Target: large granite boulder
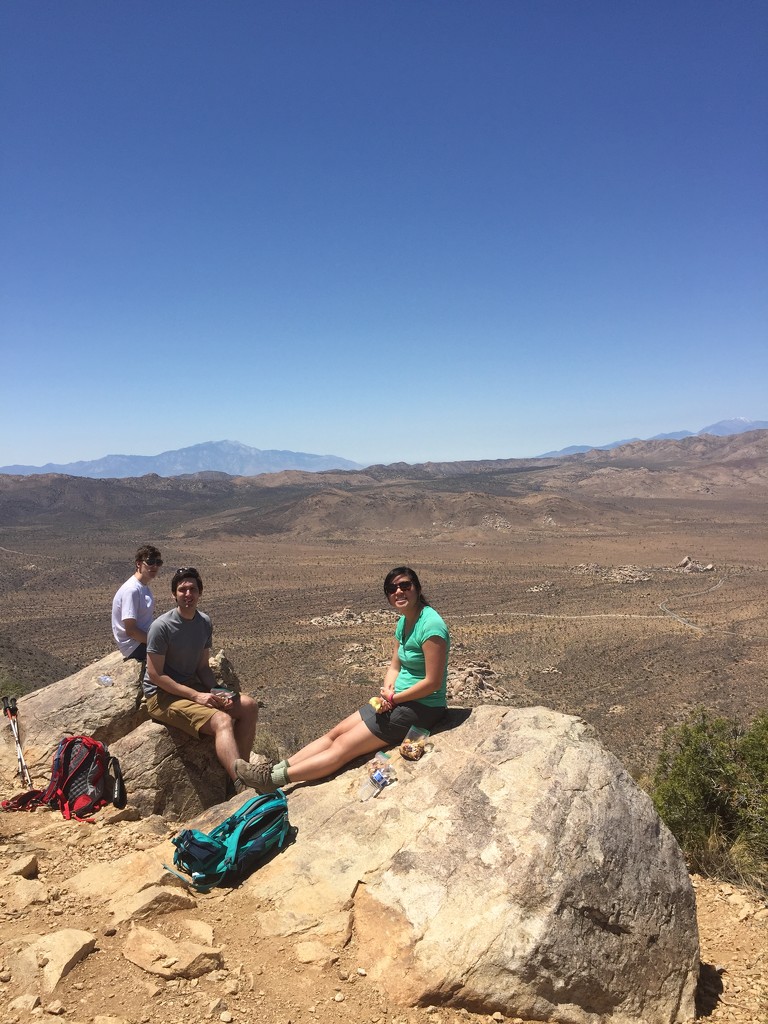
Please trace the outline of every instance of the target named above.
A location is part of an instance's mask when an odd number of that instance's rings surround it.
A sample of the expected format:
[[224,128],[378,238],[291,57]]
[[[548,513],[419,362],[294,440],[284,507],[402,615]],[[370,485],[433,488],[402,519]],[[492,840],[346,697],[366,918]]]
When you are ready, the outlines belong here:
[[[134,660],[124,661],[120,652],[114,652],[62,680],[18,698],[18,724],[25,760],[36,785],[49,775],[53,753],[62,737],[67,734],[89,735],[107,744],[128,733],[148,717],[142,706],[139,677],[140,665]],[[0,756],[5,766],[15,761],[15,749],[10,730],[1,730],[0,735]]]
[[[416,764],[395,760],[399,780],[378,798],[361,804],[357,794],[365,769],[354,767],[323,783],[289,786],[289,818],[298,831],[296,842],[256,871],[231,897],[254,924],[253,949],[238,949],[239,958],[257,963],[260,935],[277,936],[298,948],[309,941],[339,950],[355,935],[359,959],[393,1004],[447,1003],[480,1012],[569,1024],[669,1024],[693,1019],[699,953],[694,894],[680,850],[645,795],[581,720],[540,708],[484,707],[453,715],[448,729],[435,735],[435,749]],[[167,844],[68,880],[72,891],[98,888],[115,919],[124,920],[135,904],[162,905],[155,887],[181,884],[161,866],[171,862],[172,848]],[[191,825],[208,831],[247,797],[208,810]]]
[[[145,710],[140,682],[140,666],[135,660],[124,661],[119,652],[114,652],[60,681],[19,698],[17,719],[24,756],[35,786],[44,789],[50,774],[52,758],[60,739],[67,734],[89,735],[107,744],[122,766],[129,801],[143,814],[160,813],[182,821],[225,799],[227,778],[216,757],[212,740],[197,740],[152,721]],[[15,746],[10,728],[0,729],[0,783],[9,796],[26,788],[18,776]],[[209,661],[217,682],[239,692],[242,687],[235,671],[222,650]]]
[[186,821],[199,815],[207,808],[226,800],[228,779],[216,756],[212,740],[195,738],[151,720],[147,720],[130,733],[110,746],[110,753],[118,758],[130,804],[144,816],[156,814],[178,821]]

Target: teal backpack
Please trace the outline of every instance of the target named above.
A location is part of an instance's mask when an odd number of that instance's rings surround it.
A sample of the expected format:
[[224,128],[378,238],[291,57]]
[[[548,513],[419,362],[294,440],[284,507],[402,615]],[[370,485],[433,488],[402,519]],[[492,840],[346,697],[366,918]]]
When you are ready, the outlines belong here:
[[[183,829],[172,841],[175,847],[173,864],[191,877],[191,883],[197,891],[204,893],[219,885],[235,885],[254,869],[274,848],[281,849],[293,834],[288,818],[286,797],[280,789],[273,794],[263,795],[252,798],[208,833],[193,829]],[[188,880],[166,865],[167,869],[188,883]]]

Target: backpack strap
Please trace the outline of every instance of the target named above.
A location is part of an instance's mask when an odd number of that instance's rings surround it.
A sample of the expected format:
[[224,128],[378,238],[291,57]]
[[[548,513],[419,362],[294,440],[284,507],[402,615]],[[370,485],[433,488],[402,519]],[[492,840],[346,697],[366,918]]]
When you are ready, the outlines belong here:
[[52,808],[59,808],[59,803],[58,790],[62,772],[62,765],[65,753],[73,737],[66,737],[59,741],[52,763],[51,777],[48,785],[41,798],[41,803],[46,804]]
[[0,807],[5,811],[34,811],[37,807],[45,805],[43,790],[31,790],[8,799],[1,802]]
[[229,870],[234,866],[241,835],[250,822],[244,817],[223,841],[225,849],[224,873]]
[[111,801],[116,808],[121,809],[126,806],[127,798],[123,775],[117,757],[110,754],[107,771],[114,781],[113,782]]

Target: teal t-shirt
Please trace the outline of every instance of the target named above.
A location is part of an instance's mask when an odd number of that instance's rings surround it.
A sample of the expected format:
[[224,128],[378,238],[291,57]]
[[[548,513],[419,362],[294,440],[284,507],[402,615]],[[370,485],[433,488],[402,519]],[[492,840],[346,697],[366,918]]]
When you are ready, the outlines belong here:
[[447,703],[446,685],[447,681],[448,653],[450,649],[450,636],[447,626],[439,614],[430,606],[423,608],[417,621],[410,633],[405,635],[406,623],[405,617],[401,616],[396,626],[395,635],[398,645],[398,656],[401,668],[395,683],[395,693],[399,693],[425,678],[425,659],[423,651],[423,642],[432,637],[441,637],[446,643],[446,666],[441,685],[437,691],[423,698],[419,698],[419,702],[429,706],[445,707]]

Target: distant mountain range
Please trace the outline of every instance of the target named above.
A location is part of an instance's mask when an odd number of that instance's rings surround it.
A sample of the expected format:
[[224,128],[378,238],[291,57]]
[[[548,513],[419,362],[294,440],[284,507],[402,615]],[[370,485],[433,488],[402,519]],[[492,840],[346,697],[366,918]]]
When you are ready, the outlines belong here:
[[[285,471],[320,472],[330,470],[362,470],[364,466],[334,455],[321,455],[285,450],[260,450],[235,441],[224,441],[208,442],[151,456],[123,455],[108,455],[100,459],[62,464],[49,463],[43,466],[11,465],[0,467],[0,474],[25,476],[49,474],[58,474],[96,479],[123,479],[155,474],[161,477],[172,477],[209,472],[246,477]],[[705,435],[723,437],[768,428],[768,422],[738,418],[717,422],[694,433],[687,430],[657,435],[648,441],[676,440]],[[643,439],[631,438],[600,445],[575,445],[544,453],[535,458],[554,458],[598,450],[608,451]],[[479,464],[484,460],[474,460]],[[455,465],[468,465],[464,462]]]
[[358,464],[336,456],[277,450],[260,450],[232,440],[203,443],[177,450],[167,451],[154,456],[109,455],[96,460],[39,466],[13,465],[0,467],[0,473],[19,475],[61,474],[91,478],[127,478],[155,474],[164,477],[170,477],[203,472],[220,472],[235,476],[251,476],[288,470],[315,472],[334,469],[355,470],[362,468]]
[[[520,459],[372,466],[357,471],[297,472],[240,477],[220,472],[162,477],[156,474],[124,479],[91,479],[66,475],[0,475],[0,522],[5,554],[20,548],[28,530],[46,526],[59,538],[79,545],[86,526],[130,536],[175,537],[174,548],[192,539],[292,536],[303,543],[311,538],[357,540],[366,545],[383,536],[450,539],[458,543],[505,543],[508,535],[535,536],[565,529],[593,538],[632,535],[639,522],[637,509],[646,502],[674,500],[674,506],[654,513],[674,535],[684,520],[692,524],[697,516],[728,523],[732,514],[749,527],[758,547],[768,491],[768,428],[729,436],[691,436],[679,439],[637,441],[624,447],[550,459]],[[0,670],[2,666],[2,631],[0,627]]]
[[768,421],[751,421],[744,418],[736,418],[717,422],[705,427],[696,432],[685,430],[669,433],[660,434],[648,439],[634,438],[620,440],[601,445],[574,445],[555,451],[549,451],[536,457],[540,458],[548,458],[564,456],[595,450],[609,450],[641,440],[680,440],[687,437],[709,435],[724,437],[755,430],[768,428]]

